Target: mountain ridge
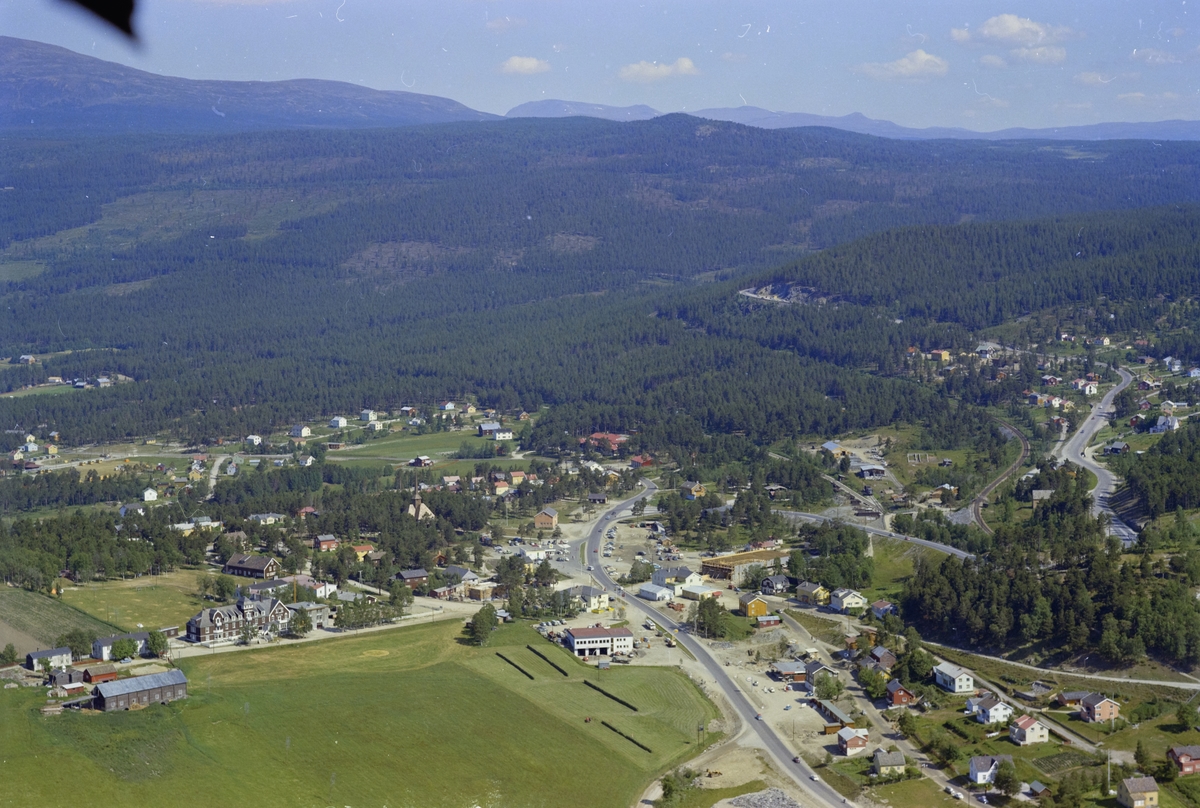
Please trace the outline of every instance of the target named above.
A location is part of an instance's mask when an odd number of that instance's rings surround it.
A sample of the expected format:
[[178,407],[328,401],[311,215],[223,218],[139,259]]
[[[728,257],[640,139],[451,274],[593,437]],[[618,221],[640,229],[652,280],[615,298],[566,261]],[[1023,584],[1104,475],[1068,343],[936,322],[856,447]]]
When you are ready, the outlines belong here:
[[313,79],[296,79],[271,82],[196,80],[158,75],[39,42],[0,36],[0,130],[35,133],[66,130],[101,132],[230,132],[282,128],[354,128],[399,126],[466,121],[500,120],[500,116],[477,112],[451,99],[405,92],[376,90],[348,83]]
[[[923,140],[929,139],[998,140],[1029,139],[1062,140],[1111,140],[1115,139],[1200,140],[1200,121],[1172,120],[1153,122],[1114,122],[1036,129],[1016,127],[984,132],[955,127],[911,128],[889,121],[870,118],[858,112],[842,116],[826,116],[809,113],[774,111],[752,106],[730,108],[707,108],[684,113],[695,117],[736,123],[766,129],[810,127],[828,127],[856,133],[895,139]],[[644,105],[623,107],[553,99],[523,103],[505,113],[508,118],[535,117],[568,117],[583,116],[615,121],[645,120],[667,114]]]

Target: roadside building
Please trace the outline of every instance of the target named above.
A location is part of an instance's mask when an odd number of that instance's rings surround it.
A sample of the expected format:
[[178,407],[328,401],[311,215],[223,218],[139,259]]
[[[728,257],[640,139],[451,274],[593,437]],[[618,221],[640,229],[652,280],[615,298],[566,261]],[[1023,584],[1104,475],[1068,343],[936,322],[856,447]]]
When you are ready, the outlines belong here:
[[804,581],[797,585],[796,590],[796,596],[799,601],[804,604],[814,606],[822,606],[830,604],[831,592],[819,583]]
[[760,591],[765,595],[781,596],[786,594],[791,588],[791,583],[789,578],[785,575],[774,575],[764,578],[760,587]]
[[[70,648],[62,647],[53,649],[36,651],[26,654],[26,667],[32,671],[37,671],[45,664],[51,669],[66,668],[71,665],[73,656]],[[48,660],[44,664],[42,660]]]
[[293,615],[301,611],[306,612],[309,616],[311,624],[314,629],[321,629],[332,625],[332,620],[330,607],[322,603],[305,601],[285,605]]
[[969,782],[976,785],[988,785],[992,784],[1002,762],[1013,763],[1012,755],[996,755],[994,756],[976,756],[971,758],[969,762]]
[[880,777],[903,774],[907,764],[905,757],[902,752],[888,752],[879,747],[874,753],[873,766],[874,773]]
[[1014,712],[1012,707],[993,696],[989,696],[980,702],[975,713],[976,720],[982,724],[987,725],[1007,723],[1011,718]]
[[534,518],[534,525],[537,530],[554,530],[558,525],[558,513],[554,508],[545,507]]
[[707,598],[719,598],[721,594],[722,590],[704,585],[688,585],[682,587],[680,591],[683,598],[698,601]]
[[975,689],[973,677],[965,670],[949,663],[941,663],[933,669],[934,678],[937,685],[950,693],[958,694],[973,693]]
[[573,599],[577,599],[586,611],[598,612],[610,608],[610,597],[608,592],[603,589],[585,585],[572,587],[569,594]]
[[907,706],[916,702],[917,698],[913,692],[903,686],[901,682],[896,679],[892,679],[887,684],[887,694],[886,698],[889,706]]
[[165,672],[107,682],[97,685],[93,692],[93,703],[95,709],[106,712],[131,709],[136,706],[144,706],[157,703],[166,703],[187,697],[187,678],[180,670],[174,669]]
[[641,585],[637,595],[641,598],[655,602],[663,602],[670,601],[674,595],[674,589],[663,586],[659,586],[651,583]]
[[847,613],[854,609],[861,609],[865,607],[867,602],[865,597],[860,593],[854,590],[845,588],[841,588],[836,590],[831,594],[830,605],[833,610],[843,613]]
[[609,656],[619,653],[630,653],[633,648],[633,634],[628,628],[569,628],[565,633],[565,646],[574,654],[581,657],[600,656]]
[[115,680],[119,677],[117,670],[113,665],[107,664],[101,665],[93,665],[84,669],[83,674],[83,681],[89,684],[99,684]]
[[824,731],[826,735],[834,734],[847,727],[854,728],[855,720],[831,701],[814,699],[812,703],[825,722],[825,727]]
[[865,752],[868,744],[868,730],[845,727],[837,732],[837,739],[839,751],[846,756],[853,756]]
[[772,664],[770,670],[778,676],[781,681],[801,683],[805,681],[806,675],[805,663],[793,661],[780,661]]
[[143,631],[116,635],[97,639],[93,642],[91,655],[95,659],[107,662],[113,658],[112,651],[113,645],[120,640],[131,640],[136,646],[135,657],[148,653],[149,632]]
[[749,592],[739,596],[739,604],[743,615],[747,617],[756,618],[767,614],[769,610],[768,603],[758,594],[753,592]]
[[1097,693],[1090,693],[1079,702],[1079,714],[1081,719],[1087,722],[1108,722],[1119,718],[1119,703],[1112,699]]

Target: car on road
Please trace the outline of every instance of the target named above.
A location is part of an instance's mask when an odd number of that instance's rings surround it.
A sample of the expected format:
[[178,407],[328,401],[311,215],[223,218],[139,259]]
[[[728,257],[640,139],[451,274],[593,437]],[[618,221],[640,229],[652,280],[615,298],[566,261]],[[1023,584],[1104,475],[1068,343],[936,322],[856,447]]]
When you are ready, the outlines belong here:
[[587,565],[586,570],[589,571],[593,571],[594,569],[595,568],[591,565]]
[[813,775],[810,775],[810,780],[816,782],[820,782],[820,778],[815,774],[811,774]]
[[793,762],[796,763],[802,763],[802,759],[798,754],[797,756],[793,757]]

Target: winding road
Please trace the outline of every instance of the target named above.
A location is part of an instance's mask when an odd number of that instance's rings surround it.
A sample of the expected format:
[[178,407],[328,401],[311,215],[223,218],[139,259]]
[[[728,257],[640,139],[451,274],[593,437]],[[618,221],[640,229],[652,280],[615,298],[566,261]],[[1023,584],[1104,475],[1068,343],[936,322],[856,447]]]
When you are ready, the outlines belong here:
[[[827,806],[840,806],[847,801],[823,781],[817,780],[814,771],[806,764],[793,762],[794,753],[775,732],[766,721],[758,720],[759,711],[743,692],[739,689],[726,671],[710,653],[704,642],[690,634],[687,626],[670,619],[635,596],[628,595],[625,599],[631,611],[641,613],[674,635],[677,642],[695,657],[708,672],[715,687],[719,688],[750,729],[757,734],[766,752],[773,758],[777,768],[782,775],[789,777],[817,804]],[[651,480],[643,478],[644,491],[611,507],[591,530],[582,546],[587,559],[598,557],[605,530],[639,498],[652,496],[658,488]],[[598,562],[592,574],[599,584],[615,591],[620,589]]]
[[1110,499],[1117,487],[1117,477],[1105,467],[1095,462],[1087,453],[1090,442],[1114,414],[1113,405],[1116,396],[1133,382],[1133,375],[1122,368],[1117,368],[1121,381],[1106,393],[1102,400],[1093,406],[1091,413],[1082,422],[1074,435],[1057,449],[1060,459],[1067,460],[1092,472],[1097,477],[1097,486],[1091,490],[1094,515],[1107,514],[1110,520],[1109,533],[1119,538],[1126,547],[1137,542],[1137,532],[1119,517],[1111,507]]

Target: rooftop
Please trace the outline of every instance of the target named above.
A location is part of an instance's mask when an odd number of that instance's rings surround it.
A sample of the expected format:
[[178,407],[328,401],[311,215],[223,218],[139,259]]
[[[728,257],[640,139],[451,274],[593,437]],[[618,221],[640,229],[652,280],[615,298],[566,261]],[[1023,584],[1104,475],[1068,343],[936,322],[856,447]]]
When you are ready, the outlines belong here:
[[187,683],[187,679],[181,670],[173,669],[166,672],[135,677],[99,684],[95,691],[105,698],[129,694],[160,687],[173,686]]

